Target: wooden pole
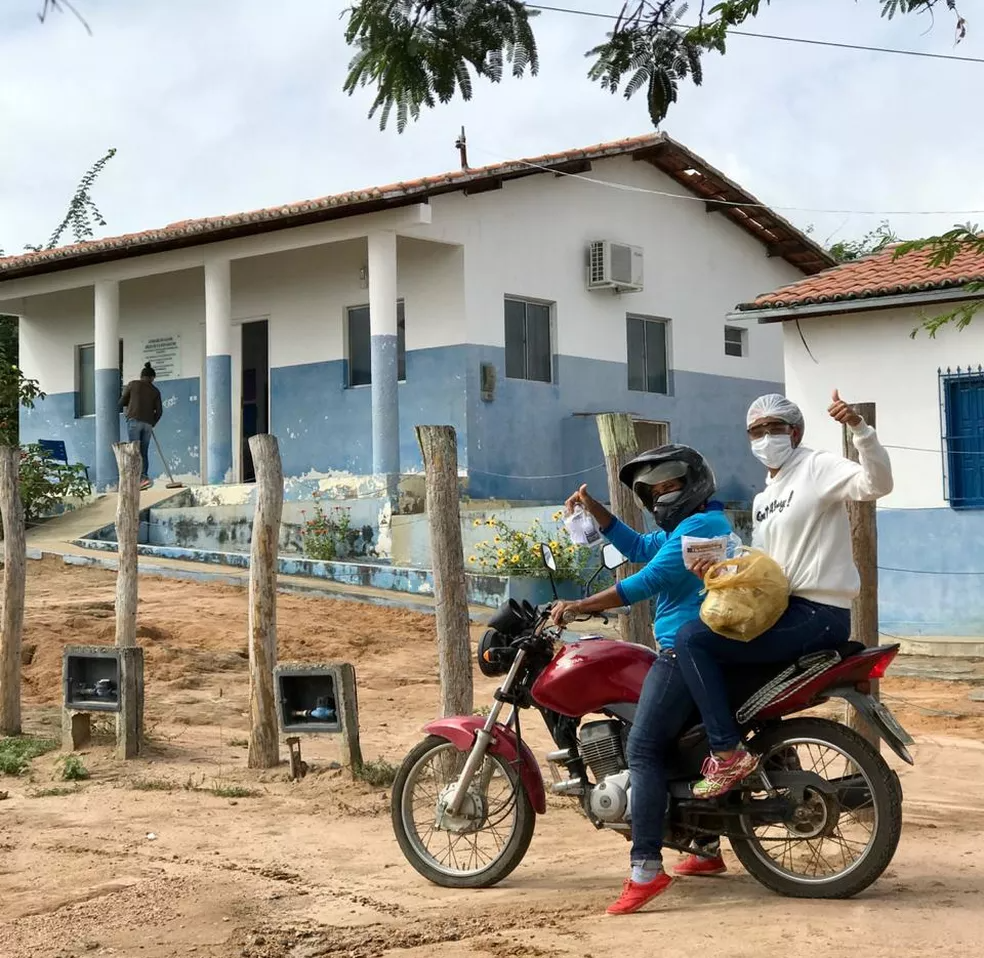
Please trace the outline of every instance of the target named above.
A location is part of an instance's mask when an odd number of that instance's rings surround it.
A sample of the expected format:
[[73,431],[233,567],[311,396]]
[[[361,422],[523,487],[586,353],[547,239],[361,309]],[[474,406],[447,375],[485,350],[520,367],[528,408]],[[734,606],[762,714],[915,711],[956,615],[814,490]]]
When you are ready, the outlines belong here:
[[136,647],[138,592],[138,552],[140,484],[142,465],[139,443],[115,443],[113,447],[119,474],[116,519],[116,530],[118,553],[118,568],[116,598],[116,644],[120,650],[120,710],[117,716],[117,754],[122,760],[136,758],[141,751],[143,724],[143,666],[142,651]]
[[[851,640],[871,647],[879,645],[878,587],[877,508],[875,502],[850,502],[847,506],[851,528],[853,556],[861,581],[859,596],[853,601]],[[861,734],[876,747],[880,749],[880,739],[856,713],[852,707],[847,706],[845,720],[847,725]],[[854,403],[854,408],[869,426],[876,426],[876,408],[874,403]],[[859,457],[849,429],[844,427],[843,448],[845,457],[857,463]],[[877,699],[879,694],[878,681],[871,681],[871,694]]]
[[4,569],[2,622],[0,626],[0,735],[21,735],[21,685],[22,639],[26,582],[26,552],[24,514],[19,481],[20,449],[16,446],[0,446],[0,509],[4,532]]
[[426,503],[433,561],[442,716],[471,715],[473,710],[473,687],[468,604],[460,520],[456,433],[452,426],[416,426],[416,432],[425,467]]
[[138,548],[140,484],[142,464],[139,444],[134,442],[115,443],[113,448],[118,468],[119,484],[116,518],[116,532],[119,558],[116,597],[116,646],[123,648],[136,646],[136,633],[138,590]]
[[[596,419],[607,471],[609,496],[611,512],[628,526],[638,532],[643,532],[641,512],[631,491],[621,484],[618,478],[620,468],[638,453],[638,444],[632,419],[628,414],[599,414]],[[619,626],[623,640],[653,648],[655,644],[649,603],[641,602],[633,605],[628,616],[619,617]],[[616,581],[620,581],[638,570],[639,566],[626,563],[615,571]]]
[[249,612],[250,730],[247,767],[254,768],[271,768],[279,764],[279,743],[273,673],[277,657],[276,615],[278,546],[284,494],[282,466],[277,439],[273,436],[264,434],[250,437],[249,444],[256,475],[256,507],[252,529],[249,590]]

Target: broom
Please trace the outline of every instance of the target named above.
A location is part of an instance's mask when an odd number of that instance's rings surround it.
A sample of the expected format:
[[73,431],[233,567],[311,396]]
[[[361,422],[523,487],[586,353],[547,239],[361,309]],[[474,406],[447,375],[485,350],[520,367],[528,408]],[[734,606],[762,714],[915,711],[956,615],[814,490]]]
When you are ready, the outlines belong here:
[[170,470],[166,457],[159,441],[156,435],[156,431],[152,428],[152,434],[156,447],[164,465],[167,474],[170,481],[166,485],[166,489],[177,489],[184,488],[184,484],[175,480]]

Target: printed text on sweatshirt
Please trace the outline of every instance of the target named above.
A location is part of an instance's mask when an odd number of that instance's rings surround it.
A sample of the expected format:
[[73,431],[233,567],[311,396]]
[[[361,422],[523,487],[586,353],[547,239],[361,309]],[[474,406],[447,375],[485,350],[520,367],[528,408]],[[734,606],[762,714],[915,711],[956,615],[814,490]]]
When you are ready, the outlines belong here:
[[849,501],[871,501],[891,493],[893,486],[891,463],[873,428],[863,423],[852,429],[854,444],[859,454],[859,464],[833,454],[799,447],[775,476],[768,479],[765,491],[756,496],[753,505],[753,545],[767,553],[779,563],[788,578],[792,594],[816,602],[848,609],[859,590],[859,578],[853,559],[849,520],[845,504]]

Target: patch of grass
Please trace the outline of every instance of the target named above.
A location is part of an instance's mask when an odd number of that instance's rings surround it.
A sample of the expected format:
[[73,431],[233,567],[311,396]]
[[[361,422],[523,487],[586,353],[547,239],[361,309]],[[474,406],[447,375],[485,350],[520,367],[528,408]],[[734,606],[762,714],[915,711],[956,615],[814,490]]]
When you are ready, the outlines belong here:
[[244,786],[232,785],[218,785],[210,788],[197,790],[206,792],[220,798],[233,799],[258,797],[262,794],[258,791]]
[[491,706],[487,705],[479,705],[473,710],[473,714],[480,716],[486,717],[490,714],[491,710]]
[[167,792],[171,791],[176,787],[173,783],[163,779],[138,779],[130,782],[128,786],[131,790],[144,791],[154,791]]
[[58,748],[58,742],[51,739],[36,738],[27,736],[0,738],[0,774],[11,775],[18,775],[27,770],[29,764],[33,759]]
[[58,764],[61,768],[61,778],[65,781],[83,781],[90,778],[90,774],[81,759],[75,755],[67,755],[60,759]]
[[228,741],[228,745],[231,747],[248,748],[249,743],[247,738],[233,738]]
[[374,787],[388,787],[392,785],[398,772],[397,767],[380,757],[373,761],[364,762],[353,770],[355,777]]
[[38,789],[31,792],[30,797],[34,798],[61,797],[77,794],[82,790],[77,785],[72,787],[66,786],[60,786]]

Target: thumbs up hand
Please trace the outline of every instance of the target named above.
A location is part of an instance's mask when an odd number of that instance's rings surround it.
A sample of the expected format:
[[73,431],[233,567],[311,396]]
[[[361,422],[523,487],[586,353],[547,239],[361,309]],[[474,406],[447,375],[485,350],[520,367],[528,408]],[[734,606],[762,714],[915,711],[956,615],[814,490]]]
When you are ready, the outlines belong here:
[[855,428],[863,422],[862,418],[854,409],[854,408],[842,400],[837,389],[834,389],[832,395],[832,402],[828,409],[829,415],[837,422],[852,428]]

